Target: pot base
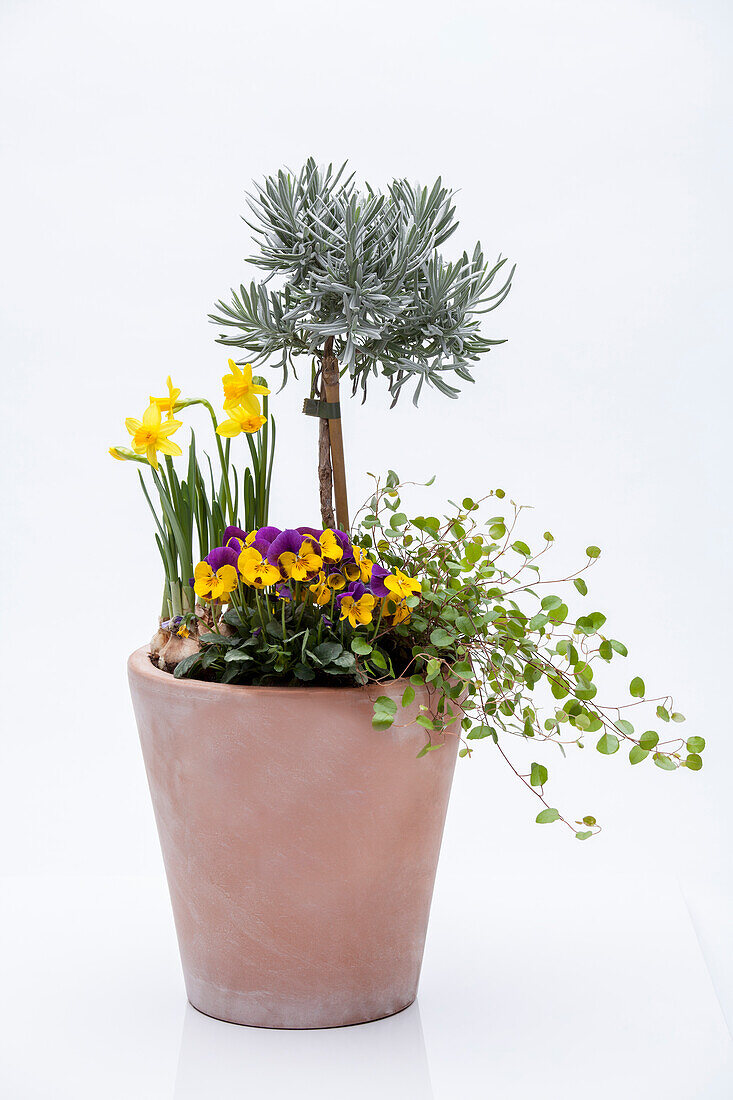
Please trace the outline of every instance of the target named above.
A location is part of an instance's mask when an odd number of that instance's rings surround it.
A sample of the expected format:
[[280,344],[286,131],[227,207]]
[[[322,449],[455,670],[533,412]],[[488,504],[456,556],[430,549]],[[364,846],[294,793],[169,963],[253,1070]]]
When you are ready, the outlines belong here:
[[[275,1006],[270,1005],[267,1014],[268,1022],[264,1022],[261,1013],[257,1016],[247,1014],[247,1018],[240,1018],[237,1012],[237,1019],[229,1015],[223,1015],[217,1012],[209,1011],[189,998],[189,1002],[196,1011],[210,1018],[237,1026],[276,1030],[307,1030],[330,1029],[360,1025],[379,1021],[399,1014],[411,1006],[416,1001],[414,997],[402,1006],[379,1015],[369,1015],[329,1022],[317,1023],[313,1022],[315,1015],[309,1011],[308,1021],[299,1023],[287,1022],[272,1022],[272,1018],[277,1015]],[[288,1013],[288,1018],[292,1018]]]

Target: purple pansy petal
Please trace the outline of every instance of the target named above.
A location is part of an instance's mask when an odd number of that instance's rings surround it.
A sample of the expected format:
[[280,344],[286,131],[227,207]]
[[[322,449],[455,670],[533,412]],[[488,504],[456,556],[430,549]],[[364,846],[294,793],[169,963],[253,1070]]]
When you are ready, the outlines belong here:
[[281,529],[273,526],[265,526],[257,530],[256,539],[269,545],[281,534]]
[[236,568],[238,559],[238,551],[231,547],[226,546],[222,546],[213,549],[204,559],[210,566],[214,572],[218,571],[223,565],[230,565]]
[[337,593],[336,599],[340,603],[345,596],[349,596],[353,598],[354,601],[358,601],[363,595],[367,593],[367,589],[365,585],[359,581],[351,582],[342,592]]
[[390,595],[389,591],[384,584],[384,578],[390,575],[390,571],[374,563],[371,571],[369,584],[373,595],[384,598]]
[[223,538],[223,544],[227,545],[232,538],[237,538],[244,542],[246,541],[247,533],[242,529],[236,526],[228,526],[225,530]]
[[278,597],[285,600],[289,600],[292,599],[292,591],[286,583],[282,582],[275,586],[275,591]]
[[268,561],[272,564],[278,564],[279,555],[288,551],[297,555],[303,542],[303,535],[295,529],[286,529],[279,533],[269,546],[267,554]]
[[263,559],[267,558],[270,542],[265,538],[260,538],[259,534],[250,545],[250,546],[258,551]]

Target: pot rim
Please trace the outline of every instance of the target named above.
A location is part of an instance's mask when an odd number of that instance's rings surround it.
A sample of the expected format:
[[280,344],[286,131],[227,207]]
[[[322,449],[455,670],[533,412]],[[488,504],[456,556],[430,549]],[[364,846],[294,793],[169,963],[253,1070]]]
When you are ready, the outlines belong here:
[[367,685],[339,686],[250,685],[234,684],[224,684],[187,678],[178,679],[172,674],[157,668],[149,659],[150,650],[148,644],[135,650],[128,658],[128,669],[145,678],[200,693],[255,692],[261,694],[280,694],[284,692],[302,694],[316,693],[321,694],[336,694],[353,693],[368,694],[373,687],[382,692],[398,685],[405,685],[409,683],[409,676],[381,682],[371,682]]

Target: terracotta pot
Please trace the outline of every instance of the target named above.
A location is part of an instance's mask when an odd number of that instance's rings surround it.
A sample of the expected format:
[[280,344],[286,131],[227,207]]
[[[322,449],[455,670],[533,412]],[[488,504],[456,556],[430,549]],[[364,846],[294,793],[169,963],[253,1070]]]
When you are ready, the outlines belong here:
[[372,728],[372,701],[380,694],[399,700],[406,681],[364,688],[226,686],[176,678],[152,666],[145,648],[132,654],[128,666],[132,696],[165,864],[189,1001],[204,1013],[229,1022],[279,1028],[331,1027],[375,1020],[403,1010],[416,996],[435,874],[458,745],[457,736],[446,736],[442,748],[417,759],[427,734],[414,720],[419,699],[384,733]]

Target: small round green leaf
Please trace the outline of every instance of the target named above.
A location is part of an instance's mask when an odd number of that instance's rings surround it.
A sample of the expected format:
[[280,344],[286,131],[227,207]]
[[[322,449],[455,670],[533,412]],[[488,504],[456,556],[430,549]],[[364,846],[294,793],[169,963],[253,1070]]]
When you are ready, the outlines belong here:
[[605,755],[611,755],[618,751],[619,747],[619,740],[615,735],[608,733],[604,733],[596,745],[597,751]]
[[631,696],[635,698],[643,698],[645,694],[645,685],[643,679],[637,676],[638,677],[633,678],[630,684],[629,689]]
[[530,782],[532,786],[542,786],[547,782],[548,774],[547,768],[543,765],[536,763],[532,763],[531,769]]
[[649,754],[647,750],[635,745],[630,751],[629,756],[630,763],[633,765],[637,764],[647,758]]
[[704,750],[706,743],[704,738],[698,736],[694,736],[687,739],[686,746],[689,752],[695,754],[699,754]]
[[559,819],[560,815],[557,809],[553,808],[546,808],[539,813],[536,818],[536,822],[541,824],[546,823],[551,823]]
[[702,760],[699,754],[694,753],[689,755],[688,755],[685,761],[685,765],[689,770],[698,771],[702,768],[703,764]]

